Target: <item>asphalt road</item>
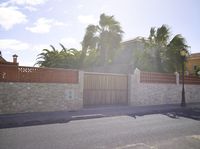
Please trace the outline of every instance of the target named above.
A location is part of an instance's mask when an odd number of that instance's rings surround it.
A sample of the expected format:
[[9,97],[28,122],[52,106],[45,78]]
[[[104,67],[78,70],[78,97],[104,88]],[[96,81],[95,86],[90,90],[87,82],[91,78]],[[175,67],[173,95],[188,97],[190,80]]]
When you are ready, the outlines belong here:
[[66,123],[43,125],[38,126],[22,127],[14,128],[0,129],[0,149],[170,149],[168,148],[177,149],[200,149],[200,121],[186,118],[182,117],[174,117],[171,115],[153,114],[155,115],[135,116],[137,117],[125,116],[120,116],[100,118],[94,119],[80,120],[76,120]]

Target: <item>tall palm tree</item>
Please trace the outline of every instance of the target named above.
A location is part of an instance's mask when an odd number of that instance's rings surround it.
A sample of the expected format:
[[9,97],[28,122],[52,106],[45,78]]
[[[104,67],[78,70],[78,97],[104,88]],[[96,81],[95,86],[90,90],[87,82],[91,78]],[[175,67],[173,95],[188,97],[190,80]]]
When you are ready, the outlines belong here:
[[98,37],[96,35],[97,30],[97,26],[93,25],[89,25],[86,29],[86,32],[84,36],[83,40],[81,44],[82,44],[82,50],[80,58],[80,65],[81,69],[83,67],[83,63],[88,49],[95,49],[97,45]]
[[86,32],[84,38],[82,42],[82,52],[81,56],[80,61],[82,64],[88,49],[99,49],[96,51],[99,51],[100,55],[100,63],[101,65],[105,65],[109,61],[111,61],[114,55],[116,49],[119,48],[122,37],[123,32],[121,29],[120,23],[114,19],[114,16],[108,16],[104,14],[101,14],[100,17],[99,24],[97,25],[89,25],[86,30]]
[[172,40],[171,40],[167,46],[167,48],[166,55],[168,59],[167,58],[168,69],[169,71],[174,72],[179,72],[181,69],[181,65],[182,61],[181,63],[180,49],[185,48],[183,49],[187,49],[190,46],[186,45],[186,41],[184,37],[183,38],[181,34],[176,34],[178,35],[174,36]]
[[179,71],[181,62],[180,51],[178,51],[182,48],[187,48],[186,41],[182,36],[181,34],[175,35],[170,41],[170,30],[168,26],[167,25],[163,25],[157,29],[154,27],[150,29],[150,34],[147,41],[146,39],[145,41],[146,49],[146,53],[151,60],[146,60],[152,62],[148,65],[152,65],[153,70],[152,71],[166,72],[170,72]]
[[99,41],[98,45],[100,52],[100,58],[101,64],[105,65],[106,64],[110,61],[112,61],[115,52],[114,50],[118,49],[120,45],[122,38],[123,31],[122,30],[119,22],[115,20],[114,16],[108,16],[103,13],[103,14],[100,15],[100,19],[98,27],[99,37]]
[[154,71],[164,71],[163,65],[165,58],[166,47],[168,43],[169,37],[170,35],[169,28],[167,25],[163,25],[157,29],[154,27],[150,29],[150,33],[148,42],[146,42],[146,44],[148,48],[151,47],[151,51],[148,52],[153,52],[153,58],[152,56],[153,65],[156,66]]

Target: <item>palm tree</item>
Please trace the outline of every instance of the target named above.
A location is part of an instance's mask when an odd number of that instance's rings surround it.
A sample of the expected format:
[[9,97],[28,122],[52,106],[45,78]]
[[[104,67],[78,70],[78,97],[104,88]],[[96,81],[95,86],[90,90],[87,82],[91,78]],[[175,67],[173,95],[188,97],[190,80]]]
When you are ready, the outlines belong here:
[[166,48],[169,38],[170,33],[167,25],[162,25],[161,27],[156,29],[154,27],[150,29],[150,34],[148,39],[149,39],[146,43],[147,48],[149,49],[150,46],[151,51],[148,51],[152,53],[153,53],[152,62],[154,66],[156,66],[154,71],[158,71],[160,72],[164,71],[164,69],[163,64],[165,60],[165,56]]
[[37,64],[41,66],[42,67],[53,67],[57,65],[59,57],[59,51],[55,49],[56,48],[52,45],[49,46],[53,49],[52,50],[44,49],[42,50],[43,52],[39,54],[37,60],[38,60],[36,64],[35,65]]
[[97,30],[97,26],[93,25],[89,25],[86,29],[86,32],[84,36],[83,40],[81,44],[82,44],[82,50],[80,58],[80,65],[81,69],[83,67],[83,63],[88,49],[95,49],[97,45],[98,37],[96,35]]
[[177,35],[173,37],[173,38],[167,46],[167,48],[166,55],[168,59],[167,58],[168,70],[171,72],[176,72],[174,71],[179,72],[181,69],[181,62],[182,64],[180,53],[180,49],[185,48],[183,49],[187,49],[190,46],[186,45],[186,41],[182,36],[181,34],[177,34]]
[[113,57],[115,53],[115,50],[119,48],[122,38],[123,31],[122,30],[119,22],[115,20],[114,16],[108,16],[103,13],[103,14],[100,15],[100,19],[98,28],[99,36],[99,41],[98,45],[100,52],[100,58],[101,64],[105,65],[106,64],[110,61],[112,61]]
[[51,45],[52,50],[44,49],[43,49],[42,53],[39,54],[37,60],[38,60],[36,64],[40,66],[41,67],[45,67],[60,68],[75,69],[79,68],[79,65],[80,51],[77,51],[79,50],[73,48],[69,49],[65,48],[64,45],[60,44],[60,45],[62,48],[62,50],[56,50],[55,47]]
[[180,70],[180,67],[181,59],[179,50],[182,48],[187,48],[186,42],[185,40],[180,34],[176,35],[170,41],[170,31],[168,26],[166,25],[162,25],[161,27],[156,29],[155,27],[151,28],[150,30],[150,34],[148,38],[148,40],[144,40],[145,46],[146,47],[145,52],[146,56],[150,59],[148,60],[147,60],[150,66],[149,68],[150,68],[154,69],[151,71],[166,72],[172,72]]
[[121,29],[120,23],[114,19],[114,16],[108,16],[104,14],[101,14],[100,16],[99,25],[89,25],[86,30],[86,32],[84,38],[82,42],[82,51],[81,58],[80,62],[82,63],[84,59],[88,49],[99,49],[95,51],[99,51],[100,55],[100,64],[103,65],[107,64],[110,60],[111,62],[115,53],[115,50],[119,48],[122,37],[123,32]]

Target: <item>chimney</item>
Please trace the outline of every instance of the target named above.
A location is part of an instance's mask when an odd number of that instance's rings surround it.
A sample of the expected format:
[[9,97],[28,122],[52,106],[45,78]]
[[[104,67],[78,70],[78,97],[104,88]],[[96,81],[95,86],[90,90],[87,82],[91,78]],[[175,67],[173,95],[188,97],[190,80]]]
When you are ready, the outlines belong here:
[[13,56],[13,63],[17,63],[17,57],[18,57],[15,53]]

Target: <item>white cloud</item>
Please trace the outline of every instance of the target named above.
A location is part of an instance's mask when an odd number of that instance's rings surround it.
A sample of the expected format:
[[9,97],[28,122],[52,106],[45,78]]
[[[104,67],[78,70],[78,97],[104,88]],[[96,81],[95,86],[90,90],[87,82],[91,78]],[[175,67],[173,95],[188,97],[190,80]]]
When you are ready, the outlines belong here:
[[46,10],[49,12],[50,12],[55,8],[51,7],[50,7]]
[[51,20],[53,21],[52,24],[54,26],[69,26],[65,23],[54,20]]
[[14,25],[24,23],[27,21],[26,16],[26,15],[21,12],[17,10],[17,7],[0,7],[0,24],[3,28],[7,30],[11,29]]
[[42,52],[43,49],[50,49],[50,46],[47,44],[36,44],[38,45],[33,45],[31,50],[38,51],[38,52]]
[[9,50],[26,50],[30,48],[30,45],[27,43],[14,39],[0,39],[0,49]]
[[62,22],[59,22],[59,21],[52,19],[40,18],[35,22],[33,27],[26,27],[26,31],[27,30],[34,33],[39,33],[43,34],[41,33],[46,33],[50,32],[50,29],[54,26],[64,26],[68,25]]
[[30,32],[37,33],[48,33],[50,30],[52,26],[52,24],[51,26],[52,20],[50,20],[43,18],[38,19],[36,22],[35,22],[33,27],[26,27],[26,30],[29,30]]
[[12,7],[15,6],[13,7],[18,6],[22,6],[26,9],[32,12],[35,11],[39,10],[35,7],[37,6],[45,3],[49,0],[10,0],[5,2],[4,2],[0,4],[0,7],[8,7],[8,6]]
[[9,4],[8,0],[7,2],[0,3],[0,7],[7,7]]
[[30,6],[26,6],[25,8],[30,11],[33,12],[39,10],[37,8]]
[[43,4],[49,0],[10,0],[10,3],[20,5],[25,5],[34,6],[38,5]]
[[33,44],[18,40],[14,39],[0,39],[0,49],[2,50],[6,50],[21,51],[26,50],[33,51],[42,52],[42,50],[46,48],[48,49],[51,47],[47,44]]
[[76,38],[69,37],[67,38],[62,38],[60,41],[60,43],[64,45],[67,49],[72,48],[80,49],[81,47],[81,46],[80,42],[75,39]]
[[81,9],[85,6],[83,4],[79,4],[77,7],[79,9]]
[[79,22],[83,24],[97,24],[98,22],[98,18],[96,18],[92,15],[79,15],[78,18]]

